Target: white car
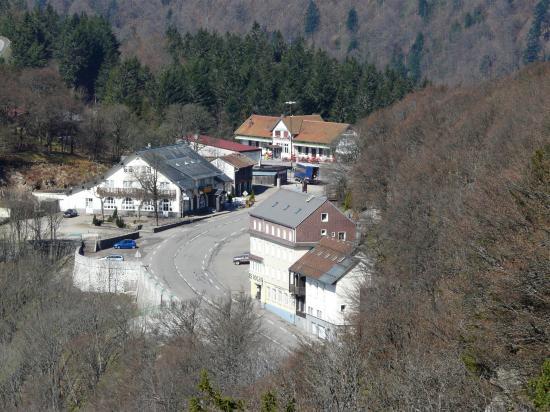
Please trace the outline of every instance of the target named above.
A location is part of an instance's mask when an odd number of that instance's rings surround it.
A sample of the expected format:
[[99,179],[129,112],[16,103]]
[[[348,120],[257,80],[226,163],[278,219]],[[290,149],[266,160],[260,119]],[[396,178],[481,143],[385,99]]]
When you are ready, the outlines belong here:
[[124,261],[124,257],[121,255],[111,254],[113,255],[109,255],[102,258],[103,260],[114,261]]

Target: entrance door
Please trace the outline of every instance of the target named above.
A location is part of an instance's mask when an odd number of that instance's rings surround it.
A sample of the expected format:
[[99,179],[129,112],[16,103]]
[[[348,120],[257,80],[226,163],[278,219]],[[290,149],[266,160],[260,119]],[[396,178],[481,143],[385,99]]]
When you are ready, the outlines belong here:
[[256,293],[255,297],[257,300],[261,300],[261,285],[258,285],[257,283],[256,288]]

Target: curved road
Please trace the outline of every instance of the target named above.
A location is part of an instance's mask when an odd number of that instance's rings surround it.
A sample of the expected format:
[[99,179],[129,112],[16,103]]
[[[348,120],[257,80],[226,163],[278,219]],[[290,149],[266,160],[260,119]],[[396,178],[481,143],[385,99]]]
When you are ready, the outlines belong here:
[[[145,238],[140,244],[144,263],[149,266],[149,270],[166,283],[172,293],[181,299],[191,299],[202,293],[208,305],[225,294],[243,291],[249,295],[248,265],[233,266],[231,257],[249,249],[248,220],[248,211],[244,209],[206,219],[202,221],[180,227]],[[263,318],[264,334],[277,345],[287,348],[296,346],[301,332],[293,325],[289,324],[272,313],[258,308]]]

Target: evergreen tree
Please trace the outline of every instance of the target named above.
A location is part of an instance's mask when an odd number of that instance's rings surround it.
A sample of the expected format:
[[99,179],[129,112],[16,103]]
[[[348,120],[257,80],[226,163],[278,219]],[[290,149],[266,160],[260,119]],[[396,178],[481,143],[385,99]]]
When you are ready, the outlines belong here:
[[105,102],[110,104],[119,103],[128,106],[134,113],[139,114],[141,113],[149,84],[153,78],[148,68],[141,65],[137,58],[134,57],[124,61],[110,70],[106,84],[104,88],[102,97]]
[[118,42],[108,22],[100,17],[75,16],[65,21],[59,40],[59,47],[57,53],[60,74],[68,85],[75,88],[82,88],[89,97],[95,96],[96,88],[100,88],[107,80],[108,72],[117,62],[119,57]]
[[542,24],[547,15],[550,4],[550,0],[540,0],[537,4],[535,8],[534,16],[532,25],[528,34],[527,43],[527,47],[524,53],[523,59],[526,64],[539,60],[541,49],[540,40]]
[[358,30],[359,24],[357,10],[356,12],[355,8],[351,8],[348,13],[348,15],[346,25],[347,28],[350,33],[356,33]]
[[423,20],[427,20],[429,16],[430,10],[430,6],[428,2],[428,0],[418,0],[418,14]]
[[317,6],[313,0],[310,0],[306,13],[305,18],[305,25],[304,30],[306,35],[311,36],[318,30],[320,22],[320,12]]
[[421,62],[423,53],[424,43],[424,36],[422,33],[418,33],[414,43],[411,48],[408,58],[408,66],[409,76],[412,80],[414,84],[418,84],[421,79]]

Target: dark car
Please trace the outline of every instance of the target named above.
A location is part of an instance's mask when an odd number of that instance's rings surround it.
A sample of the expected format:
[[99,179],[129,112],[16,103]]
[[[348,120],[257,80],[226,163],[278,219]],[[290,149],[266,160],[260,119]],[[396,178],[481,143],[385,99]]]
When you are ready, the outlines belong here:
[[243,253],[243,254],[233,257],[233,263],[236,265],[245,264],[249,264],[250,262],[250,254],[248,253]]
[[125,239],[118,242],[113,245],[114,249],[135,249],[137,246],[136,242],[134,240],[130,239]]
[[67,218],[77,217],[78,215],[77,211],[74,209],[67,209],[63,214],[64,217]]

